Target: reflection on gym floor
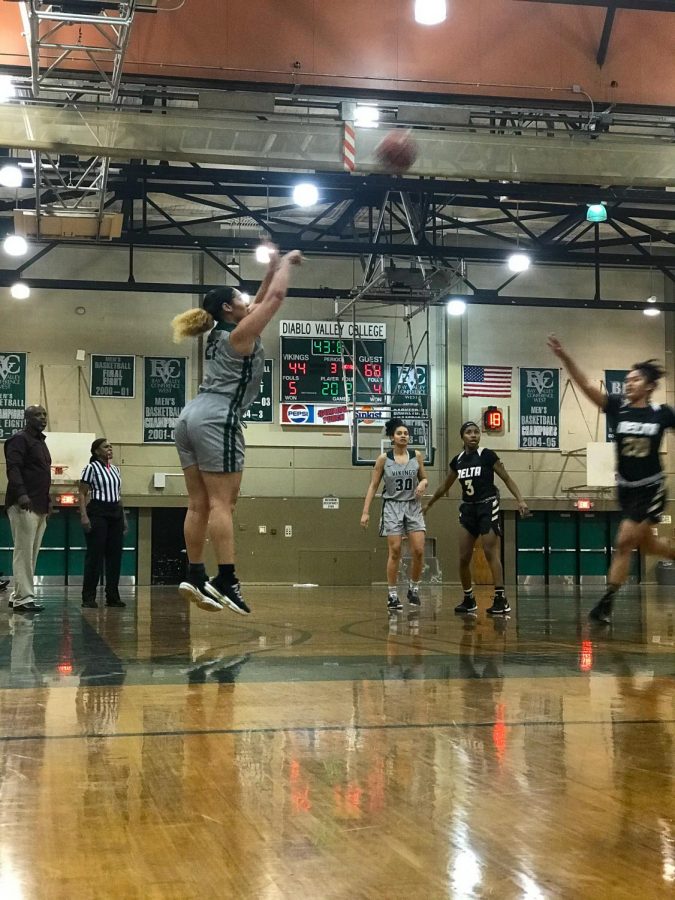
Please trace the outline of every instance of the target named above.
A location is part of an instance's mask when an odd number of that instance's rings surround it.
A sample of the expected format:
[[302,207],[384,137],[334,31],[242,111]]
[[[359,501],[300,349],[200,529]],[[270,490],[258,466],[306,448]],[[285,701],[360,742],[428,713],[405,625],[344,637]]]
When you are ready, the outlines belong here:
[[477,617],[455,616],[453,590],[433,585],[417,608],[389,616],[380,590],[260,588],[249,591],[255,613],[247,618],[188,609],[169,587],[129,591],[127,609],[82,610],[63,590],[44,591],[45,611],[36,617],[4,611],[0,617],[0,690],[3,851],[0,897],[28,898],[344,897],[368,898],[610,896],[664,897],[675,883],[675,838],[673,777],[675,602],[664,589],[625,591],[611,628],[589,629],[585,618],[599,591],[511,589],[511,618],[488,619],[483,595]]

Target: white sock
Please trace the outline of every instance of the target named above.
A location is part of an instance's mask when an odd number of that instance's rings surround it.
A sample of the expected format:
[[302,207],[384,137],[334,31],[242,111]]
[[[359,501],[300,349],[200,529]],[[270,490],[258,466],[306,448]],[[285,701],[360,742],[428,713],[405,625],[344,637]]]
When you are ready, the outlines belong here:
[[388,589],[388,594],[393,597],[398,598],[398,596],[397,585],[393,586],[389,586]]
[[414,581],[410,580],[409,583],[409,589],[413,592],[419,592],[419,588],[420,582],[418,581]]

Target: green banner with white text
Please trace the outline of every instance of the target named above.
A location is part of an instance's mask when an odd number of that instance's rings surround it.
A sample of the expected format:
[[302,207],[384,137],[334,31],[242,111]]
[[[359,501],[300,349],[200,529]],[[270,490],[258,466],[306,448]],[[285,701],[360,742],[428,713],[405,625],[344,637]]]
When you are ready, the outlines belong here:
[[23,428],[24,421],[24,412],[26,404],[26,368],[27,354],[23,352],[0,352],[0,440],[4,440]]
[[560,430],[560,373],[558,369],[544,368],[520,368],[520,406],[519,429],[519,448],[530,450],[558,450],[560,446],[559,438]]
[[186,403],[186,358],[152,357],[144,357],[144,394],[143,443],[173,443],[175,436],[175,428],[176,422]]

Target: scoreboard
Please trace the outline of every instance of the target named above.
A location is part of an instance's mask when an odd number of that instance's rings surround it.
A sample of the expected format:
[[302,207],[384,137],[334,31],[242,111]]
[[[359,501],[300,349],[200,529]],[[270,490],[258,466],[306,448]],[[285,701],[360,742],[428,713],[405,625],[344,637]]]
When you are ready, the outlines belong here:
[[385,340],[357,340],[355,349],[353,339],[309,337],[282,337],[280,359],[280,399],[282,403],[345,403],[354,400],[359,404],[382,405],[386,402],[385,376]]

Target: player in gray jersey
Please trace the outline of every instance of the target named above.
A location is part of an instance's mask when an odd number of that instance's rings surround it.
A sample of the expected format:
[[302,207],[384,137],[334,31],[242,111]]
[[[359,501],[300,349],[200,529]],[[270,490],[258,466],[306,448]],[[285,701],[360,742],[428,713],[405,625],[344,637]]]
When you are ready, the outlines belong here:
[[386,435],[392,439],[392,450],[378,455],[364,503],[361,526],[367,528],[370,520],[369,509],[380,483],[384,481],[383,502],[380,524],[380,536],[387,536],[388,546],[387,579],[388,583],[388,609],[395,612],[403,609],[397,586],[403,536],[407,535],[411,552],[410,580],[406,599],[414,606],[420,607],[419,582],[422,571],[426,528],[420,502],[428,483],[425,472],[422,453],[408,449],[409,439],[408,429],[401,419],[393,418],[385,424]]
[[[205,347],[204,376],[197,395],[183,410],[176,427],[176,443],[189,497],[184,532],[189,565],[187,578],[179,586],[180,594],[203,610],[220,611],[226,606],[241,614],[248,614],[250,610],[242,595],[234,564],[233,510],[238,497],[244,463],[244,442],[240,419],[258,394],[264,363],[264,352],[259,335],[281,306],[288,288],[290,267],[303,261],[299,251],[293,251],[280,260],[276,248],[272,248],[270,266],[255,298],[249,306],[237,289],[226,287],[213,289],[205,295],[201,308],[189,310],[175,317],[172,323],[175,341],[209,332]],[[218,562],[218,575],[210,581],[205,571],[204,552],[207,530]]]

